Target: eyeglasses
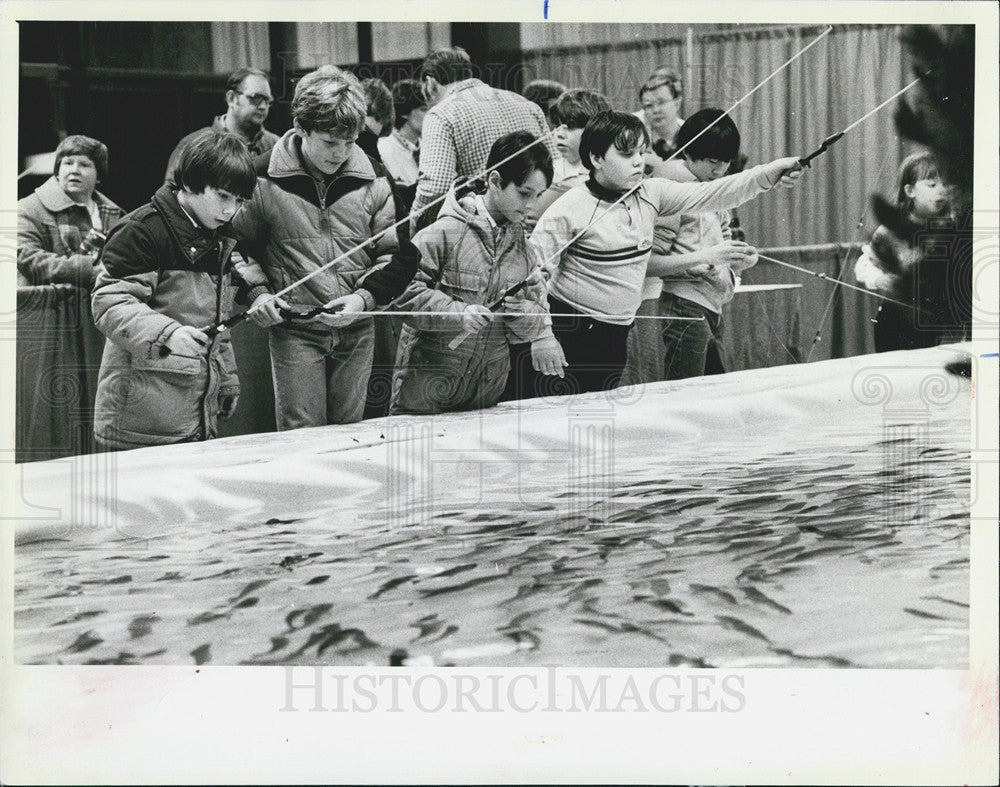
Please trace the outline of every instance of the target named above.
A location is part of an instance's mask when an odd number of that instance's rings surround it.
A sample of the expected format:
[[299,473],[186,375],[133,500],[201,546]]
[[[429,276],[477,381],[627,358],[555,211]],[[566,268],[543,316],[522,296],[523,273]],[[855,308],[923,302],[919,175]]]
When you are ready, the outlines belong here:
[[274,102],[274,99],[266,95],[256,94],[247,94],[240,91],[234,91],[237,93],[244,96],[250,104],[259,106],[259,105],[264,104],[268,107],[272,106]]

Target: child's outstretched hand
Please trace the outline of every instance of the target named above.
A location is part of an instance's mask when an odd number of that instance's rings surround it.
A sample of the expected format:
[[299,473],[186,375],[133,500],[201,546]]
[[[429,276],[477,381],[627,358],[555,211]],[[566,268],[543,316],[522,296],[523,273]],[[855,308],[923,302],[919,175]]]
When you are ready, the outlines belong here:
[[546,375],[556,375],[564,378],[564,368],[568,365],[562,348],[555,336],[546,336],[531,342],[532,363],[535,370]]
[[333,327],[344,327],[354,322],[362,316],[360,313],[366,311],[366,304],[364,298],[355,292],[351,294],[334,299],[325,304],[323,308],[335,310],[331,313],[322,313],[313,318],[317,321]]
[[492,320],[493,314],[486,305],[476,304],[468,304],[465,308],[461,320],[463,333],[469,334],[481,330],[486,324]]
[[769,181],[772,187],[779,185],[786,188],[792,188],[802,176],[804,171],[797,157],[783,157],[775,160],[767,165],[767,172]]
[[181,356],[198,356],[204,354],[209,343],[209,338],[204,332],[191,326],[182,325],[172,332],[165,342],[171,353]]
[[278,309],[289,309],[288,305],[281,297],[276,297],[269,293],[263,293],[254,300],[247,312],[248,318],[255,324],[261,327],[268,327],[281,323],[283,319]]

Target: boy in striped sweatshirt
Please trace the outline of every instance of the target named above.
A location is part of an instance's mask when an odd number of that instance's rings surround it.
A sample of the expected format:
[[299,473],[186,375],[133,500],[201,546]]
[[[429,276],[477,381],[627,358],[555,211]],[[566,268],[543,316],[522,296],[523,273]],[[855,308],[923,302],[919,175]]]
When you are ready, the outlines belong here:
[[660,276],[670,273],[661,260],[650,261],[654,227],[657,217],[734,208],[779,184],[790,188],[802,174],[796,157],[787,157],[709,182],[679,183],[660,178],[643,179],[643,152],[650,144],[649,135],[640,119],[630,114],[609,110],[598,114],[587,124],[580,141],[580,157],[590,173],[588,181],[561,196],[541,217],[531,237],[546,280],[553,332],[566,355],[568,394],[617,388],[626,359],[626,339],[641,300],[643,279],[647,276]]

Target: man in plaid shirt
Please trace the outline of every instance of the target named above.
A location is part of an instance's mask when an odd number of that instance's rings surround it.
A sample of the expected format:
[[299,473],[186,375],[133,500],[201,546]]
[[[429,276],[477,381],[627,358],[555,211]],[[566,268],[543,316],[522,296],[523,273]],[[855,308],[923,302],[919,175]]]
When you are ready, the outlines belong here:
[[448,191],[456,179],[464,180],[482,172],[493,143],[503,135],[516,131],[527,131],[542,137],[553,158],[558,156],[543,113],[539,107],[516,93],[491,87],[473,76],[473,66],[467,53],[460,46],[435,51],[427,57],[421,67],[421,80],[430,108],[424,120],[420,152],[418,184],[411,215],[412,232],[431,224],[437,216],[439,203],[417,216],[417,212]]

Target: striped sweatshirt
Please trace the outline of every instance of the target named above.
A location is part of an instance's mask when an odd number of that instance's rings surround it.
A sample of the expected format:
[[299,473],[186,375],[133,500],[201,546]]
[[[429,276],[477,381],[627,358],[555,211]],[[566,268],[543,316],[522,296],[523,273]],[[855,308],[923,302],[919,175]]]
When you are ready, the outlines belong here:
[[[609,208],[621,194],[605,189],[591,179],[584,185],[575,187],[555,201],[540,218],[531,237],[531,242],[548,283],[548,293],[584,313],[606,315],[594,318],[613,324],[630,325],[641,302],[641,292],[652,244],[655,219],[659,216],[722,210],[736,207],[770,188],[782,175],[773,162],[709,182],[680,183],[660,178],[648,178],[621,203]],[[575,237],[568,248],[555,252]]]

